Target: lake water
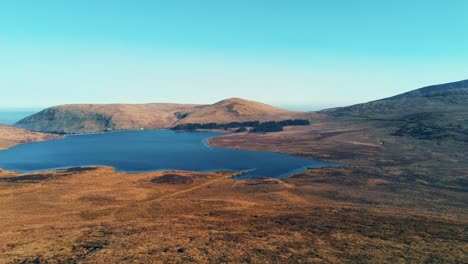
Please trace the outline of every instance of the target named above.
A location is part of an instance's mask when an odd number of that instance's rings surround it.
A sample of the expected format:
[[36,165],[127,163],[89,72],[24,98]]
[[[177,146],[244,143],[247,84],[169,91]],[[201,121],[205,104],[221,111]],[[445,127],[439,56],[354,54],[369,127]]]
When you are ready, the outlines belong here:
[[57,140],[20,145],[7,150],[0,151],[0,168],[22,172],[26,172],[83,166],[103,165],[115,167],[118,171],[133,172],[165,170],[211,171],[220,170],[244,171],[253,170],[238,177],[240,178],[263,177],[283,178],[293,173],[301,171],[308,167],[320,167],[334,164],[269,152],[239,150],[224,148],[213,148],[206,144],[206,140],[220,134],[209,132],[182,132],[167,130],[150,130],[146,131],[134,131],[84,135],[73,135]]

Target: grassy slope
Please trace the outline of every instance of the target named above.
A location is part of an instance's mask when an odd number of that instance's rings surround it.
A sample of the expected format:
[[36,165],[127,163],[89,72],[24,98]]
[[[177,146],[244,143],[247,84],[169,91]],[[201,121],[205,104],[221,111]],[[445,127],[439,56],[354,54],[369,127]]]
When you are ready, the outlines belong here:
[[[435,91],[416,96],[395,98],[391,100],[382,100],[354,106],[323,111],[312,118],[312,127],[292,128],[284,132],[261,135],[244,134],[238,135],[227,135],[210,140],[212,145],[257,150],[268,150],[319,159],[340,162],[348,166],[337,168],[312,169],[289,178],[285,182],[294,182],[302,185],[317,196],[368,208],[369,218],[381,207],[394,208],[395,212],[394,216],[398,221],[410,218],[416,211],[439,214],[448,218],[455,217],[468,218],[468,146],[467,133],[468,103],[467,88]],[[468,258],[466,252],[457,259],[452,259],[449,252],[441,253],[436,248],[427,251],[415,249],[413,246],[426,239],[424,234],[419,233],[406,240],[407,246],[402,245],[395,247],[388,245],[384,246],[388,254],[393,254],[406,247],[410,248],[420,255],[433,256],[426,262],[445,263],[460,263]],[[360,246],[355,243],[349,234],[342,237],[350,250],[359,250]],[[430,228],[447,231],[451,229],[447,226],[443,227],[435,218]],[[380,254],[371,249],[371,256],[361,262],[381,262],[373,258]],[[401,228],[400,232],[404,234],[409,232],[409,226],[397,226],[390,224],[388,228]],[[385,227],[384,223],[373,224],[371,230],[378,230]],[[439,240],[431,238],[435,241],[448,241],[452,239],[451,234]],[[375,236],[381,236],[383,231],[376,231]],[[335,223],[330,223],[331,228],[337,228]],[[402,213],[396,208],[404,209]]]
[[380,123],[384,126],[391,123],[395,126],[395,135],[410,136],[422,139],[436,139],[451,138],[460,141],[468,142],[468,88],[460,88],[462,89],[437,90],[439,91],[425,93],[418,96],[405,96],[346,107],[326,110],[321,112],[345,120],[356,120]]
[[37,131],[67,133],[83,133],[98,132],[110,130],[118,130],[148,128],[168,128],[180,123],[207,123],[211,122],[226,123],[235,121],[272,120],[280,120],[303,117],[304,113],[292,112],[256,102],[233,98],[211,105],[202,106],[198,105],[156,104],[149,104],[133,105],[123,104],[101,105],[66,105],[49,108],[18,122],[15,126]]
[[175,113],[181,112],[184,113],[190,112],[197,108],[197,105],[163,104],[141,104],[137,105],[125,104],[93,105],[66,105],[48,108],[36,114],[26,118],[15,124],[16,126],[37,131],[67,133],[82,133],[99,132],[109,130],[140,129],[141,128],[161,128],[170,126],[178,120]]
[[[195,173],[175,171],[127,174],[117,173],[111,168],[83,168],[23,175],[0,171],[0,223],[2,227],[0,248],[0,262],[29,263],[283,263],[455,263],[464,259],[467,248],[464,229],[468,223],[466,218],[460,217],[453,208],[445,214],[419,206],[435,195],[448,199],[452,192],[430,194],[431,189],[421,190],[422,196],[414,195],[408,186],[381,179],[361,177],[357,174],[342,175],[338,172],[343,169],[298,175],[287,180],[261,179],[232,181],[229,172]],[[349,199],[353,192],[363,196],[365,200],[357,198]],[[458,204],[463,200],[459,195]],[[464,213],[459,207],[458,213]]]
[[434,185],[451,186],[459,190],[467,188],[468,156],[466,150],[468,146],[468,88],[454,89],[451,83],[446,91],[440,88],[435,91],[424,88],[413,96],[396,97],[390,100],[383,100],[341,108],[325,110],[314,116],[311,116],[313,125],[305,128],[292,128],[287,132],[262,135],[229,135],[211,140],[214,145],[254,149],[263,149],[340,162],[360,166],[364,164],[390,170],[400,178],[416,180]]
[[451,92],[451,90],[456,90],[466,88],[468,88],[468,80],[463,80],[461,81],[448,83],[429,86],[414,90],[401,94],[391,97],[383,99],[381,100],[391,100],[407,98],[411,98],[423,96],[440,92],[444,93]]
[[178,122],[181,123],[208,123],[210,122],[223,123],[249,121],[273,121],[284,120],[297,117],[303,117],[305,114],[301,112],[297,112],[285,110],[261,103],[237,98],[226,99],[212,105],[208,105],[195,111],[183,119]]
[[35,132],[30,131],[23,129],[18,128],[0,124],[0,150],[9,148],[15,145],[39,141],[48,140],[58,138],[61,136],[54,135]]

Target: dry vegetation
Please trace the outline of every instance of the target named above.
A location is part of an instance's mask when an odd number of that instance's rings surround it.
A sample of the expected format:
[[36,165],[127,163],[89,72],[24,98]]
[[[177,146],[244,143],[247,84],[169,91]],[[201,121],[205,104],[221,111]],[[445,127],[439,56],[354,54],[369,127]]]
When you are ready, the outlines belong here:
[[30,131],[5,125],[0,124],[0,150],[9,148],[15,145],[33,142],[40,141],[49,140],[57,138],[60,138],[60,136],[54,135],[35,132]]
[[238,98],[232,98],[230,99],[224,100],[214,104],[205,106],[191,113],[185,118],[179,121],[179,123],[224,123],[250,121],[278,121],[287,119],[304,117],[306,114],[302,112],[297,112],[285,110],[261,103]]
[[[466,263],[468,259],[467,247],[468,243],[467,222],[460,223],[459,235],[449,234],[457,224],[454,219],[468,219],[468,159],[467,144],[458,137],[449,137],[436,140],[425,140],[409,136],[395,136],[391,134],[400,123],[392,120],[365,120],[316,114],[311,117],[313,125],[308,127],[295,127],[281,133],[224,135],[210,140],[211,145],[256,150],[266,150],[338,162],[347,165],[343,167],[313,169],[286,179],[286,183],[293,183],[301,189],[300,195],[313,194],[322,199],[328,199],[345,204],[336,204],[336,210],[342,210],[348,206],[358,206],[374,213],[384,210],[392,215],[392,223],[377,221],[368,227],[376,235],[386,237],[387,229],[398,230],[392,237],[402,243],[398,247],[387,244],[380,245],[385,254],[370,247],[364,257],[357,262],[396,262],[405,260],[409,263]],[[343,243],[350,245],[345,249],[347,255],[344,259],[353,260],[352,252],[359,251],[359,243],[355,241],[356,236],[342,236]],[[444,238],[428,237],[429,230],[448,232]],[[432,245],[424,250],[411,248],[422,240]],[[423,216],[425,220],[419,219],[412,223],[401,224],[408,219],[413,219],[416,215]],[[414,255],[400,251],[406,245],[410,247]],[[360,221],[365,222],[373,217],[362,213]],[[427,231],[414,233],[411,226],[417,226]],[[361,232],[361,227],[353,226],[351,232]],[[329,224],[333,228],[337,228],[334,220]],[[446,219],[447,225],[436,219]],[[382,255],[393,256],[383,260]],[[452,238],[457,237],[461,238],[457,242]],[[401,259],[396,258],[401,253]]]
[[393,180],[379,169],[367,170],[361,167],[349,167],[314,169],[284,180],[268,179],[232,180],[230,172],[195,173],[179,171],[171,171],[144,173],[119,173],[108,167],[88,167],[22,175],[7,171],[0,172],[0,222],[2,229],[0,236],[0,262],[10,263],[260,263],[463,263],[467,258],[467,222],[466,193]]
[[16,126],[36,131],[66,133],[88,133],[105,131],[110,130],[119,130],[147,128],[163,128],[172,126],[178,119],[177,113],[189,113],[201,106],[189,104],[121,104],[75,104],[73,105],[64,105],[48,108],[38,113],[19,121]]
[[[347,166],[311,169],[283,180],[269,179],[232,180],[230,172],[201,173],[177,171],[142,173],[119,173],[108,167],[80,168],[22,175],[0,170],[0,262],[11,263],[468,263],[468,157],[466,135],[466,97],[457,95],[431,101],[430,107],[417,110],[406,99],[390,104],[386,102],[361,105],[349,108],[306,114],[313,125],[305,127],[291,127],[282,132],[265,134],[227,134],[210,140],[211,145],[257,150],[266,150],[343,163]],[[208,108],[199,115],[233,119],[237,112],[250,116],[240,100],[219,102],[221,112]],[[401,111],[403,105],[414,112]]]
[[169,128],[181,123],[227,123],[237,121],[262,121],[281,120],[304,117],[304,113],[285,110],[260,103],[237,98],[232,98],[210,105],[174,104],[157,103],[153,104],[109,104],[105,105],[93,104],[64,105],[49,108],[18,122],[16,126],[36,131],[62,133],[86,133],[107,131],[111,130],[148,129]]

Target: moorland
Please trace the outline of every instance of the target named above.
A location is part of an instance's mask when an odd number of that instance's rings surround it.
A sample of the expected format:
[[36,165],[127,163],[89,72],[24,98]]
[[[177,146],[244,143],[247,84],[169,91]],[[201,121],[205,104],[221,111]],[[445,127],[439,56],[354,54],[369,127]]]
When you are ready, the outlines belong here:
[[[468,256],[467,230],[468,198],[468,81],[427,87],[398,96],[353,106],[306,113],[281,110],[261,104],[239,99],[231,99],[209,106],[193,106],[188,110],[179,108],[169,111],[170,127],[185,123],[220,123],[258,121],[279,121],[289,119],[307,119],[311,125],[285,127],[283,131],[271,133],[228,133],[210,140],[210,145],[255,150],[264,150],[341,163],[347,166],[310,169],[282,180],[269,178],[232,180],[233,172],[199,172],[171,171],[136,173],[117,172],[110,167],[87,167],[23,174],[6,171],[0,171],[0,220],[3,230],[0,235],[0,259],[7,263],[137,263],[141,262],[260,263],[466,263]],[[51,114],[42,112],[19,122],[17,126],[38,131],[28,133],[102,131],[122,128],[112,112],[102,120],[95,117],[102,113],[85,111],[80,106],[79,115],[68,111]],[[141,123],[135,123],[132,128],[143,127]],[[127,116],[123,110],[117,113]]]

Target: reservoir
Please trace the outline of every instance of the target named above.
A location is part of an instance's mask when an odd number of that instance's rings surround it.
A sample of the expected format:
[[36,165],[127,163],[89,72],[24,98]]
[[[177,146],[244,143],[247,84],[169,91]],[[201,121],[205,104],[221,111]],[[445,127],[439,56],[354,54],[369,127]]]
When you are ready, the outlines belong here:
[[101,165],[115,167],[118,171],[133,172],[168,170],[209,171],[223,170],[240,171],[249,171],[237,178],[265,177],[282,178],[309,168],[328,166],[336,164],[269,152],[253,151],[211,147],[205,143],[210,138],[221,134],[210,132],[186,132],[166,130],[147,130],[145,131],[131,131],[99,134],[77,135],[72,135],[56,140],[19,145],[7,150],[0,151],[0,168],[7,170],[22,172],[30,172],[84,166],[94,166]]

